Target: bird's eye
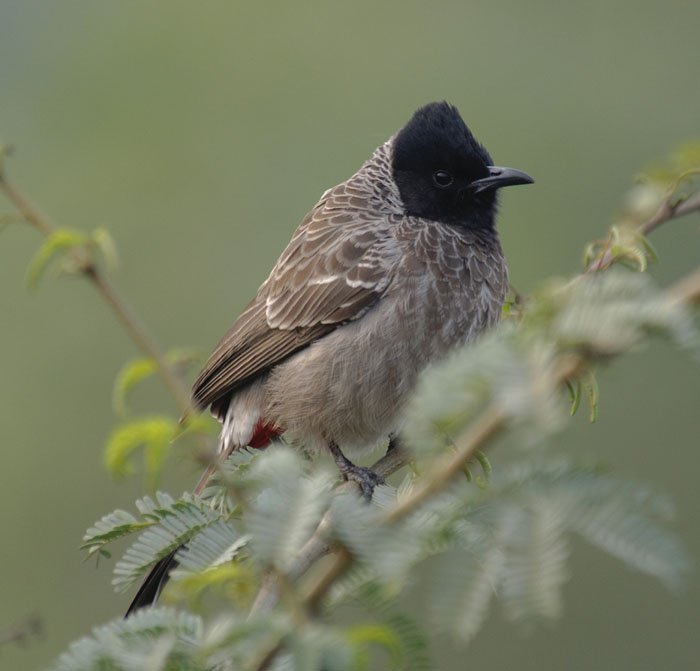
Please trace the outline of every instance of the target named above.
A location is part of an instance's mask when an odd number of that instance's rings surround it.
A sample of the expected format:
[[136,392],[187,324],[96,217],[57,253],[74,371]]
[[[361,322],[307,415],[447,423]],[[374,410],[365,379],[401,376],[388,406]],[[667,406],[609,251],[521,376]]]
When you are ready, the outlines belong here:
[[439,170],[434,173],[433,178],[434,183],[440,188],[444,188],[449,187],[453,183],[454,179],[452,175],[448,172],[444,170]]

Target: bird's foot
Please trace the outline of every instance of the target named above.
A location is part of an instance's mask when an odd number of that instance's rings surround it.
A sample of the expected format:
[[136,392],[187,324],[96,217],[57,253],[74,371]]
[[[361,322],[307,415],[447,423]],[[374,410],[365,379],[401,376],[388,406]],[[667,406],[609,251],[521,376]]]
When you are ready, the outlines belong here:
[[375,487],[379,484],[384,484],[385,480],[369,468],[356,466],[343,454],[338,445],[334,443],[330,443],[329,448],[342,477],[346,480],[356,482],[359,486],[363,495],[367,500],[371,500]]
[[344,479],[355,482],[359,485],[363,495],[368,501],[371,501],[375,487],[381,484],[385,484],[385,480],[369,468],[357,466],[353,464],[349,464],[349,466],[341,469],[341,474]]

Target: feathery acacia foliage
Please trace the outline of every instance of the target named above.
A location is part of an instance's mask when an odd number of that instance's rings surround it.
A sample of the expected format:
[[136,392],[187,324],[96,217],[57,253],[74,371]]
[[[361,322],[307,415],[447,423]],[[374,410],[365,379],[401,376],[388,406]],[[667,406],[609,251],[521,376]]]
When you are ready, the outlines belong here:
[[[593,414],[598,399],[592,366],[643,346],[652,337],[663,335],[683,347],[696,347],[697,335],[687,306],[700,300],[700,273],[670,290],[661,290],[641,273],[655,254],[644,236],[670,218],[700,210],[698,152],[691,145],[637,188],[607,238],[586,248],[584,274],[566,281],[550,281],[526,300],[509,305],[502,326],[425,375],[411,403],[405,438],[413,468],[398,487],[381,486],[369,506],[351,484],[340,484],[327,464],[281,445],[252,453],[238,452],[219,468],[218,480],[199,497],[188,494],[176,499],[163,493],[137,501],[137,515],[119,510],[100,519],[85,535],[83,548],[90,554],[107,554],[107,544],[134,533],[136,538],[115,567],[114,587],[123,590],[138,581],[158,560],[176,550],[178,565],[164,598],[181,609],[158,607],[105,625],[72,646],[55,664],[56,670],[285,669],[428,669],[430,635],[447,636],[465,644],[475,636],[496,600],[510,620],[559,617],[572,537],[576,536],[673,588],[679,584],[689,564],[681,545],[666,527],[672,513],[669,503],[648,488],[534,449],[552,434],[562,431],[586,394]],[[174,418],[131,418],[112,435],[108,461],[116,471],[126,472],[131,455],[144,446],[151,479],[159,469],[166,447],[181,433]],[[25,202],[19,213],[49,237],[30,274],[34,277],[61,254],[73,253],[74,268],[95,282],[96,249],[105,250],[93,237],[58,235],[62,229],[48,229]],[[172,390],[180,412],[184,410],[175,368],[189,357],[154,355],[148,338],[135,337],[147,357],[125,368],[114,391],[118,411],[126,414],[125,394],[143,378],[157,371]],[[477,484],[464,477],[464,469],[498,436],[519,443],[518,459]],[[415,622],[402,615],[404,599],[419,582],[426,596],[425,616]],[[362,617],[349,626],[338,624],[337,612],[348,602],[359,607]],[[220,614],[212,617],[206,594],[217,594]],[[404,463],[397,459],[385,475]],[[197,436],[206,430],[194,423]]]
[[[160,494],[158,516],[153,502],[139,504],[144,521],[155,520],[117,565],[117,583],[135,579],[182,542],[193,539],[180,556],[187,559],[185,570],[174,572],[171,593],[188,597],[180,581],[201,574],[207,587],[236,582],[238,599],[230,599],[229,617],[245,619],[251,608],[239,585],[245,577],[249,595],[263,587],[264,577],[272,573],[281,579],[283,593],[278,607],[255,615],[260,626],[278,627],[282,615],[306,633],[301,641],[286,630],[260,640],[260,648],[250,653],[227,646],[228,659],[246,660],[238,668],[252,668],[279,649],[275,669],[291,658],[290,668],[360,668],[373,645],[385,646],[396,668],[405,668],[406,643],[393,632],[389,615],[401,611],[402,600],[420,575],[427,597],[430,629],[465,642],[475,635],[497,597],[509,619],[556,618],[562,611],[561,592],[568,575],[570,537],[578,536],[641,571],[676,587],[688,566],[681,544],[663,527],[670,517],[670,506],[643,486],[625,483],[595,469],[577,468],[563,458],[531,459],[498,470],[484,488],[471,485],[464,479],[446,479],[435,494],[397,516],[416,496],[424,480],[431,480],[431,462],[450,452],[448,438],[461,435],[485,407],[500,407],[505,427],[520,441],[525,434],[531,446],[564,426],[568,415],[565,390],[557,371],[562,355],[608,358],[642,345],[651,334],[666,334],[684,346],[696,343],[694,327],[684,306],[643,277],[628,271],[614,271],[551,287],[518,325],[506,325],[428,373],[414,398],[407,432],[418,469],[397,488],[379,487],[373,505],[366,505],[351,488],[334,488],[334,476],[325,467],[284,446],[233,457],[234,467],[222,469],[219,502],[189,515],[195,501],[188,494],[176,503]],[[328,590],[309,612],[325,612],[324,620],[308,619],[309,593],[314,591],[314,581],[291,579],[301,549],[311,541],[323,519],[323,542],[352,558],[352,570]],[[368,592],[384,607],[366,609],[373,635],[348,639],[344,627],[324,624],[337,608],[348,601],[362,605]],[[89,548],[125,530],[125,517],[114,516],[85,538]],[[221,570],[226,564],[240,567],[206,580],[207,572]],[[228,498],[246,501],[237,506],[220,506]],[[427,562],[434,562],[429,572],[420,573]],[[169,516],[176,507],[181,512],[173,520]],[[250,639],[240,643],[250,651]]]

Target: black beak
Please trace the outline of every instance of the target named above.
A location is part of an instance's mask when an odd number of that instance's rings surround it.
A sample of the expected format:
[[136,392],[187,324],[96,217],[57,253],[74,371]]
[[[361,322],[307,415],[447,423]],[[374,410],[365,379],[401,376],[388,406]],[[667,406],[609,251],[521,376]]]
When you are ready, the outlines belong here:
[[527,184],[534,183],[533,178],[524,172],[513,168],[493,166],[488,166],[489,176],[475,181],[469,185],[469,189],[476,193],[491,189],[495,189],[510,185]]

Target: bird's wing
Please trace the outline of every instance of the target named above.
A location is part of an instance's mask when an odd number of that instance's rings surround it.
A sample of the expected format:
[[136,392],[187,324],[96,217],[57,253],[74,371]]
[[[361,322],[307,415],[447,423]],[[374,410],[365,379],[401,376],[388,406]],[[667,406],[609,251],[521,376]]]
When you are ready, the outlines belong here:
[[[373,213],[359,195],[347,195],[345,184],[328,192],[316,207],[305,218],[258,293],[217,346],[193,386],[193,399],[197,407],[204,408],[221,399],[227,399],[230,392],[336,328],[339,324],[360,317],[376,302],[389,284],[399,253],[397,243],[391,234],[388,218]],[[347,200],[355,197],[354,205]]]

